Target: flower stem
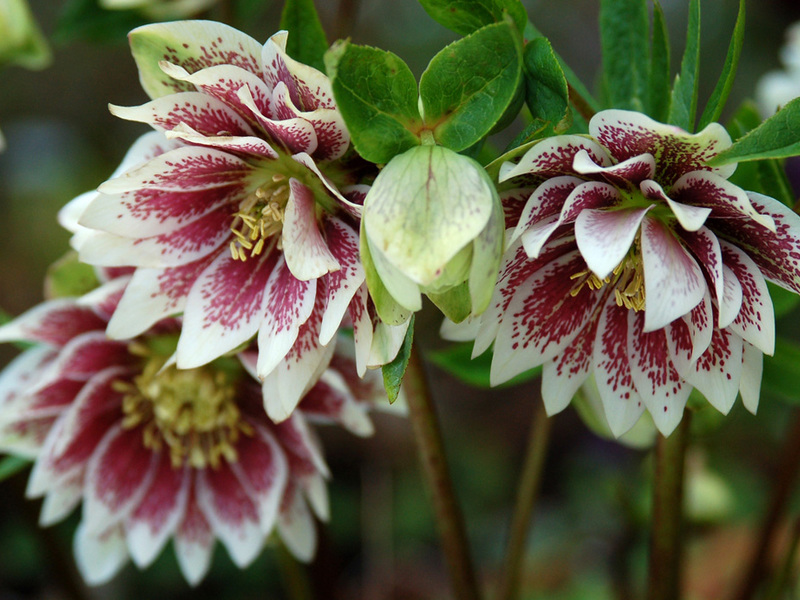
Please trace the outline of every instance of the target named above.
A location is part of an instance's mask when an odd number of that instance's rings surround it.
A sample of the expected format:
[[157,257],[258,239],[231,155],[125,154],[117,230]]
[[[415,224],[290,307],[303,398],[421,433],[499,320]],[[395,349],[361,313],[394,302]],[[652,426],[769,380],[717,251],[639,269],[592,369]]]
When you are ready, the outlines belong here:
[[779,600],[785,596],[786,589],[790,584],[797,556],[798,546],[800,543],[800,519],[795,519],[792,529],[791,538],[788,549],[785,554],[782,566],[773,579],[769,592],[766,596],[766,600]]
[[784,513],[800,468],[800,411],[795,411],[794,420],[786,436],[784,445],[780,453],[781,460],[776,472],[776,476],[769,507],[763,521],[749,565],[744,571],[745,575],[733,598],[737,600],[750,600],[753,596],[764,575],[764,564],[768,551],[772,544],[781,517]]
[[685,454],[689,435],[690,414],[687,410],[675,431],[668,437],[658,436],[656,448],[656,462],[654,482],[647,600],[679,600],[681,591],[682,551],[682,528],[683,491]]
[[445,557],[448,565],[454,597],[460,600],[479,600],[480,596],[470,554],[463,516],[456,499],[446,460],[439,423],[433,406],[421,361],[414,346],[412,350],[404,383],[411,423],[426,482],[433,496],[435,515]]
[[587,101],[573,86],[568,84],[568,91],[569,101],[578,113],[588,122],[589,122],[595,113]]
[[497,600],[511,600],[517,596],[522,572],[522,560],[531,525],[532,516],[536,505],[550,437],[551,422],[544,409],[543,403],[537,403],[528,442],[528,446],[512,519],[504,566],[503,578],[500,583],[497,596]]

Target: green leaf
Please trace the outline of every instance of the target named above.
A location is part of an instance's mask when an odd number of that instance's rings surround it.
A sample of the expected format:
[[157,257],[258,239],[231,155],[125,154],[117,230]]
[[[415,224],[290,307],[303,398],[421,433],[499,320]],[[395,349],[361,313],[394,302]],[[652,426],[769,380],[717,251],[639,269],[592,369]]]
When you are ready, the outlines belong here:
[[323,71],[325,67],[323,58],[328,48],[328,42],[317,12],[313,0],[286,0],[281,16],[279,29],[289,31],[287,42],[286,52],[294,59]]
[[672,93],[668,122],[688,131],[693,131],[696,114],[699,82],[700,32],[700,7],[699,0],[690,0],[686,45],[681,63],[681,71],[675,82]]
[[669,108],[670,64],[670,48],[668,31],[663,11],[659,2],[656,0],[653,11],[652,44],[648,77],[648,104],[647,113],[654,119],[661,122],[666,121]]
[[[450,345],[443,349],[426,353],[426,357],[434,364],[459,380],[474,387],[487,389],[491,388],[490,381],[490,372],[493,355],[491,351],[485,352],[481,355],[472,359],[472,343],[459,343]],[[501,388],[511,387],[525,383],[539,376],[541,372],[540,366],[520,374],[508,381],[496,387]]]
[[393,403],[398,397],[402,380],[407,368],[411,353],[414,333],[414,318],[412,314],[403,344],[395,359],[390,363],[382,367],[382,372],[384,384],[390,403]]
[[569,127],[571,123],[569,107],[569,92],[567,80],[549,41],[543,36],[530,41],[526,46],[523,53],[526,94],[526,102],[533,118],[533,124],[549,125],[548,130],[556,134],[561,133]]
[[26,459],[15,456],[5,456],[0,462],[0,482],[4,481],[23,470],[31,464],[31,461]]
[[79,262],[77,252],[70,251],[50,266],[47,271],[45,279],[45,297],[49,299],[64,297],[73,297],[83,295],[96,288],[99,284],[94,268],[89,265]]
[[645,0],[602,0],[600,6],[600,26],[604,84],[608,92],[610,104],[615,108],[643,111],[648,73],[648,35],[649,27],[647,6]]
[[800,296],[792,291],[787,290],[769,282],[767,282],[768,289],[773,303],[773,309],[775,318],[777,319],[787,314],[795,309],[800,302]]
[[788,103],[778,112],[741,138],[728,149],[722,152],[707,163],[712,166],[718,166],[731,163],[766,159],[771,158],[784,158],[800,154],[800,98],[796,98]]
[[800,366],[800,346],[796,342],[781,338],[777,338],[774,356],[764,356],[762,383],[762,389],[775,395],[781,399],[791,404],[800,404],[800,387],[797,382],[797,373]]
[[420,93],[423,117],[426,127],[433,131],[434,138],[439,144],[455,151],[467,148],[486,135],[499,120],[514,98],[521,81],[521,42],[510,24],[504,22],[487,26],[447,46],[431,60],[420,81]]
[[417,101],[418,97],[416,80],[407,65],[397,55],[375,48],[353,45],[346,41],[341,41],[334,44],[325,55],[326,70],[331,80],[335,99],[349,129],[354,146],[361,156],[374,163],[386,163],[394,156],[403,152],[420,143],[418,136],[414,133],[422,126]]
[[468,35],[484,26],[503,21],[506,12],[510,15],[519,31],[522,32],[527,21],[527,14],[520,0],[420,0],[420,3],[428,14],[437,22],[461,35]]
[[57,22],[53,40],[61,44],[79,40],[87,40],[95,42],[122,44],[126,42],[126,35],[130,30],[147,22],[141,14],[132,10],[105,10],[101,8],[96,0],[69,0],[64,5]]
[[721,75],[701,116],[697,129],[701,130],[710,123],[718,121],[728,97],[735,78],[744,38],[745,12],[745,0],[739,0],[739,10],[732,37]]

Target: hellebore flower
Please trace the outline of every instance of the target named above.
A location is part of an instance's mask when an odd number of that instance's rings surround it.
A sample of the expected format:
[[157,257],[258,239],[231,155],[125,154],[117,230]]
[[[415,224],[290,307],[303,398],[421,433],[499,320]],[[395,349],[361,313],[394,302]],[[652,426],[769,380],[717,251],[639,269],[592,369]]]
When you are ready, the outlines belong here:
[[0,339],[36,342],[0,373],[0,449],[35,460],[27,491],[28,497],[44,497],[40,521],[43,527],[62,520],[82,501],[83,510],[74,545],[79,570],[89,584],[101,584],[114,576],[130,557],[140,569],[152,564],[171,537],[182,574],[192,585],[201,581],[209,567],[216,538],[220,540],[236,565],[243,568],[255,559],[273,531],[299,560],[309,561],[315,552],[316,536],[312,513],[324,520],[329,517],[325,479],[329,473],[310,422],[336,422],[363,436],[373,431],[366,410],[383,393],[378,375],[353,382],[354,364],[348,357],[338,355],[288,419],[276,425],[262,411],[262,394],[269,393],[251,373],[256,361],[251,352],[225,357],[194,369],[178,370],[170,361],[179,328],[176,319],[166,319],[133,340],[109,340],[103,331],[118,296],[101,291],[92,304],[72,299],[50,300],[0,328]]
[[[154,100],[136,108],[111,107],[114,115],[151,124],[157,131],[140,137],[112,178],[95,193],[81,195],[61,211],[61,224],[76,233],[72,241],[82,261],[93,265],[138,267],[107,330],[111,337],[123,339],[137,335],[162,318],[183,313],[182,329],[177,349],[177,368],[197,368],[257,337],[259,350],[257,373],[280,394],[267,408],[272,418],[286,418],[333,352],[328,346],[344,317],[354,326],[359,374],[370,364],[390,361],[402,341],[403,330],[376,337],[390,339],[392,348],[373,350],[374,324],[358,250],[358,221],[365,187],[354,185],[366,163],[348,154],[349,135],[334,103],[327,76],[285,54],[286,32],[277,33],[263,46],[241,32],[217,23],[191,21],[146,26],[132,31],[130,38],[143,86]],[[353,201],[344,198],[337,185],[344,185]]]
[[632,427],[646,408],[663,434],[670,433],[680,420],[691,389],[696,387],[716,409],[727,414],[739,392],[747,409],[756,412],[764,354],[774,350],[774,314],[765,279],[800,293],[800,218],[775,199],[742,190],[728,181],[736,165],[711,168],[705,162],[732,144],[727,132],[716,123],[693,135],[635,112],[608,110],[592,117],[588,136],[558,136],[536,143],[516,165],[508,163],[501,169],[500,181],[514,180],[522,189],[505,193],[508,206],[517,198],[528,198],[523,208],[507,206],[507,215],[519,215],[509,241],[491,305],[479,320],[458,331],[446,325],[446,336],[475,338],[475,356],[495,342],[491,378],[496,385],[529,368],[543,364],[542,395],[549,415],[562,410],[591,373],[594,377],[611,431],[618,436]]
[[367,273],[367,280],[379,314],[384,321],[397,324],[406,320],[410,313],[421,309],[421,293],[425,293],[451,320],[460,321],[471,315],[480,314],[488,305],[502,255],[503,213],[495,187],[481,166],[473,160],[440,146],[421,145],[393,158],[379,174],[366,196],[362,224],[361,250]]

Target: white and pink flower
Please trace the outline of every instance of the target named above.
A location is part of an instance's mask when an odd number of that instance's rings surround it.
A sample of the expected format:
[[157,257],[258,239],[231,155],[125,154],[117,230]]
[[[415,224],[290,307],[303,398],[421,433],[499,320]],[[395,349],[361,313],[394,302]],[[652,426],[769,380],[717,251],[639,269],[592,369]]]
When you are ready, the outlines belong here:
[[690,392],[695,387],[720,411],[727,414],[740,392],[745,407],[755,413],[759,396],[763,353],[773,353],[775,336],[773,308],[765,280],[800,293],[800,218],[777,200],[740,189],[728,181],[736,166],[708,167],[705,162],[732,144],[729,135],[716,123],[693,135],[634,112],[607,109],[591,118],[589,136],[557,136],[534,144],[517,164],[506,163],[499,178],[517,187],[503,191],[509,235],[500,278],[488,311],[467,327],[445,326],[445,334],[452,338],[475,339],[475,356],[494,344],[491,380],[497,385],[532,367],[543,365],[542,394],[549,415],[563,410],[590,375],[594,376],[612,433],[619,436],[633,426],[646,408],[663,434],[669,434],[680,420]]
[[377,319],[369,301],[359,251],[359,222],[366,186],[357,185],[364,170],[372,168],[349,150],[349,136],[324,74],[289,57],[285,51],[287,32],[278,32],[263,45],[235,29],[217,23],[190,21],[144,26],[129,35],[143,86],[153,100],[137,108],[110,107],[121,118],[147,123],[156,130],[136,142],[113,177],[94,192],[77,197],[61,213],[62,224],[75,233],[72,243],[83,262],[105,266],[132,266],[138,268],[108,328],[109,335],[120,340],[140,334],[162,318],[183,314],[183,325],[177,349],[178,368],[198,368],[258,337],[257,374],[279,392],[265,407],[273,419],[285,419],[330,359],[334,335],[344,318],[354,326],[359,374],[368,366],[391,361],[403,339],[404,327],[374,335]]
[[313,514],[325,521],[329,515],[325,480],[329,473],[311,422],[339,423],[361,436],[373,430],[367,412],[379,397],[385,398],[378,373],[359,381],[352,358],[337,355],[289,418],[275,425],[262,410],[263,395],[270,393],[249,371],[256,369],[253,352],[220,358],[195,369],[179,370],[170,363],[180,327],[176,319],[166,319],[133,340],[109,340],[104,331],[120,290],[114,280],[91,297],[93,302],[59,299],[45,302],[0,329],[0,339],[35,342],[0,374],[0,450],[35,460],[27,491],[28,497],[44,497],[40,521],[45,526],[61,520],[83,501],[82,518],[75,537],[75,555],[86,582],[97,585],[113,577],[130,558],[140,568],[151,564],[171,538],[181,570],[189,583],[197,584],[208,571],[215,540],[220,540],[237,566],[244,567],[254,560],[270,536],[276,533],[299,560],[311,560],[317,543]]

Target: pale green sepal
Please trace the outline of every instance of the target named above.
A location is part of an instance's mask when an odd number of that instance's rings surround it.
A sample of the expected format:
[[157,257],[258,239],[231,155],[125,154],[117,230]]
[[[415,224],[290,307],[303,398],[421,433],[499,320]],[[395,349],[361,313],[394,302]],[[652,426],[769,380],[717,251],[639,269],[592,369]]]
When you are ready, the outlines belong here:
[[496,192],[480,166],[476,161],[439,146],[417,146],[392,159],[376,179],[365,200],[363,222],[373,253],[379,250],[386,259],[412,280],[422,286],[430,286],[443,272],[448,262],[481,233],[491,217]]
[[159,65],[162,60],[182,67],[191,73],[203,68],[219,64],[232,64],[246,69],[254,73],[262,73],[262,45],[251,37],[229,26],[217,22],[195,20],[147,25],[135,29],[128,35],[133,57],[138,67],[141,85],[147,94],[153,99],[177,92],[196,90],[191,83],[176,80],[163,72]]
[[442,293],[427,293],[428,298],[437,306],[446,317],[455,323],[460,323],[470,316],[471,310],[471,302],[468,281],[463,283]]
[[379,317],[385,323],[389,325],[401,325],[409,319],[411,313],[396,302],[382,282],[373,262],[368,243],[366,239],[362,219],[360,235],[360,249],[361,261],[365,271],[367,286]]
[[504,244],[504,214],[500,200],[493,186],[494,196],[494,208],[489,222],[480,235],[473,244],[473,257],[469,277],[469,290],[471,301],[471,315],[476,316],[484,312],[490,304],[502,260]]
[[52,57],[48,44],[38,27],[30,10],[25,0],[1,0],[0,5],[0,67],[9,64],[15,64],[28,69],[41,69],[46,67],[51,63]]
[[409,311],[414,312],[422,308],[421,296],[419,286],[396,267],[387,260],[384,254],[375,251],[367,235],[366,242],[370,249],[372,263],[374,268],[387,291],[400,306]]

